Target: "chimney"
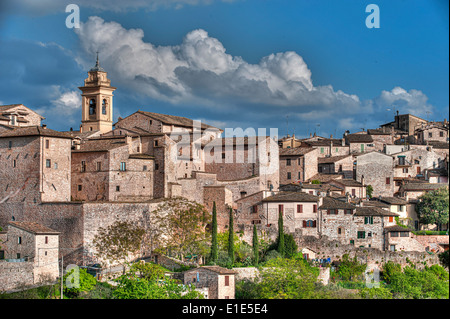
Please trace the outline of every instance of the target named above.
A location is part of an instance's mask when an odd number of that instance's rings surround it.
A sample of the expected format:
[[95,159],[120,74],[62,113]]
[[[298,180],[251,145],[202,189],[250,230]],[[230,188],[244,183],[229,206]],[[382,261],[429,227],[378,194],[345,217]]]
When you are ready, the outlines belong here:
[[45,129],[47,128],[47,125],[46,124],[42,124],[42,128]]
[[71,132],[73,132],[73,128],[71,126],[70,131]]

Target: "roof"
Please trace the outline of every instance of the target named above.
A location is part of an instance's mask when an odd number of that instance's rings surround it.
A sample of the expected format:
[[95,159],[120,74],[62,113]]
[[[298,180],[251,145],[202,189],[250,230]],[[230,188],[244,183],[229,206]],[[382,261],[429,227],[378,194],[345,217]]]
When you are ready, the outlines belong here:
[[342,178],[343,176],[342,174],[334,173],[336,174],[331,174],[317,173],[305,181],[310,181],[317,180],[321,182],[321,183],[325,183],[330,181],[332,180],[336,180]]
[[364,185],[362,183],[352,179],[341,179],[337,180],[331,180],[330,183],[333,182],[338,183],[347,187],[364,187]]
[[156,157],[147,154],[137,153],[133,154],[130,154],[129,157],[131,159],[137,159],[150,160],[154,160],[155,158]]
[[398,214],[394,213],[391,212],[379,207],[356,207],[355,216],[399,216]]
[[119,137],[97,138],[89,139],[84,141],[80,144],[79,149],[72,150],[73,153],[94,152],[106,152],[113,149],[124,146],[126,145],[125,136]]
[[72,139],[73,137],[69,134],[65,132],[61,132],[49,129],[44,127],[38,126],[29,126],[25,127],[16,127],[12,130],[0,133],[0,138],[11,137],[37,136],[43,136],[48,137],[61,138]]
[[10,225],[28,232],[38,235],[48,234],[51,235],[56,235],[61,233],[50,228],[34,222],[27,222],[13,221],[8,223]]
[[405,191],[414,191],[431,190],[435,190],[443,187],[447,187],[447,189],[449,185],[445,183],[417,183],[411,182],[413,183],[408,183],[400,187]]
[[318,208],[321,209],[354,209],[357,208],[353,205],[349,203],[336,199],[332,198],[327,196],[328,197],[323,197],[323,204]]
[[279,156],[300,156],[306,154],[315,150],[314,148],[310,147],[296,147],[294,148],[281,148],[279,151]]
[[373,139],[371,135],[367,134],[349,134],[346,136],[346,140],[350,143],[369,143],[373,142]]
[[189,272],[201,270],[207,270],[212,271],[218,274],[223,275],[231,275],[236,274],[236,271],[222,267],[218,266],[202,266],[197,268],[191,269],[185,272]]
[[371,200],[367,201],[363,201],[362,203],[362,206],[367,207],[378,207],[386,209],[388,209],[391,207],[388,204],[381,202],[377,200]]
[[[177,116],[157,113],[152,112],[148,112],[139,110],[135,113],[139,113],[145,115],[163,123],[164,124],[193,128],[194,121],[191,119],[184,117]],[[207,128],[221,130],[217,128],[206,124],[202,122],[201,124],[201,128],[204,129],[209,129]]]
[[368,129],[367,132],[368,134],[373,135],[391,135],[392,133],[392,131],[381,128],[377,128],[379,129]]
[[434,147],[432,148],[441,149],[449,149],[449,144],[448,142],[434,141],[428,141],[428,145]]
[[394,226],[385,227],[385,230],[388,232],[411,232],[411,230],[398,225],[394,225]]
[[325,138],[320,140],[314,141],[305,141],[304,143],[309,145],[312,146],[329,146],[332,144],[337,147],[342,146],[342,139],[337,139]]
[[[218,138],[211,140],[208,144],[208,146],[218,146],[220,145],[225,146],[229,144],[230,145],[248,145],[250,141],[250,145],[258,145],[261,139],[267,143],[267,139],[271,138],[268,136],[261,136],[249,137],[243,136],[245,137],[234,137]],[[281,148],[280,151],[282,150]]]
[[377,200],[380,201],[387,203],[391,205],[406,205],[408,202],[405,200],[401,198],[397,197],[382,197],[377,199]]
[[318,163],[321,164],[325,164],[334,163],[344,159],[353,156],[351,155],[341,155],[343,156],[338,156],[324,157],[318,158]]
[[342,190],[334,185],[328,184],[308,184],[304,183],[301,185],[302,189],[311,189],[329,191],[327,190],[334,191],[342,191]]
[[279,193],[272,196],[267,197],[262,200],[262,202],[317,202],[319,201],[319,197],[303,192],[289,192],[283,191],[285,192],[279,192]]

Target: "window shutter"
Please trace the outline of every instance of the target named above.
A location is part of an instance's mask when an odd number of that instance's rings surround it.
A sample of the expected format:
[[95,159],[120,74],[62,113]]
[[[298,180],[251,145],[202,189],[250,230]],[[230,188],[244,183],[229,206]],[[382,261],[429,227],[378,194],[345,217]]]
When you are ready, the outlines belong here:
[[304,219],[303,223],[303,227],[306,228],[307,226],[306,225],[306,221]]
[[317,212],[317,205],[313,205],[313,212]]
[[297,205],[297,213],[303,213],[303,206],[301,205]]
[[332,214],[331,213],[330,209],[328,209],[327,212],[328,215]]
[[316,220],[314,220],[313,222],[313,226],[315,229],[316,225]]

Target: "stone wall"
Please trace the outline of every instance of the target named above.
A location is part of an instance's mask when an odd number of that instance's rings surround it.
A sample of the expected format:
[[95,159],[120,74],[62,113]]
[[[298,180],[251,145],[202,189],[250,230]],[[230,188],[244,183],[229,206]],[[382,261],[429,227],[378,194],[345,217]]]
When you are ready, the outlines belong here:
[[[360,181],[362,176],[364,176],[365,184],[372,186],[374,190],[372,194],[373,197],[383,196],[388,197],[392,197],[394,193],[394,163],[392,157],[378,152],[373,152],[357,156],[356,175],[356,180]],[[389,178],[389,183],[387,183],[387,178]]]
[[10,291],[15,290],[29,286],[34,285],[34,267],[33,262],[9,262],[0,260],[0,291]]
[[423,245],[428,251],[443,252],[444,248],[438,244],[449,244],[449,236],[447,235],[418,235],[414,238]]

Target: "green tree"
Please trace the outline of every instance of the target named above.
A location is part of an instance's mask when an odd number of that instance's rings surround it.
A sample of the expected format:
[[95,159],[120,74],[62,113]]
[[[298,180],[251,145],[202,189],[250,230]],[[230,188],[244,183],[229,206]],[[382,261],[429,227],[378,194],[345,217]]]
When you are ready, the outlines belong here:
[[228,254],[232,264],[234,264],[235,260],[235,255],[234,236],[234,219],[233,212],[232,208],[230,208],[229,219],[229,230],[228,249]]
[[351,281],[356,279],[363,275],[367,266],[368,265],[364,264],[358,262],[356,256],[352,259],[351,258],[350,259],[348,254],[344,254],[336,272],[337,275],[343,280],[347,281]]
[[441,229],[441,225],[449,222],[449,192],[448,187],[442,187],[442,188],[428,192],[419,197],[419,201],[416,205],[416,209],[420,222],[426,224],[437,224],[440,231]]
[[384,262],[382,269],[380,278],[386,282],[386,283],[390,283],[391,277],[396,273],[401,273],[402,269],[401,265],[397,263],[391,262],[393,261],[389,261],[385,263]]
[[218,258],[218,252],[217,223],[217,219],[216,204],[214,201],[213,205],[212,220],[212,232],[211,245],[211,249],[210,258],[213,263],[216,263]]
[[253,249],[254,265],[258,265],[259,263],[259,243],[257,231],[256,225],[254,225],[253,228],[253,232],[252,245]]
[[145,230],[135,222],[125,221],[117,221],[105,228],[99,228],[97,233],[94,237],[93,244],[97,251],[98,256],[109,261],[113,264],[116,263],[124,265],[130,262],[130,259],[134,257],[140,251],[145,232]]
[[209,214],[203,205],[181,197],[177,197],[164,200],[153,213],[155,222],[163,235],[160,239],[160,246],[157,250],[166,253],[170,253],[175,255],[180,259],[188,255],[199,254],[200,242],[205,240],[207,236],[206,229],[206,225],[210,220]]
[[366,193],[369,198],[372,198],[373,190],[374,190],[372,185],[367,185],[366,188]]
[[145,271],[147,275],[142,275],[141,272],[131,268],[130,271],[120,277],[116,280],[117,286],[113,291],[113,297],[116,299],[203,299],[203,295],[200,292],[196,291],[194,285],[182,285],[176,280],[170,278],[166,278],[162,273],[155,268],[150,270],[151,275]]
[[439,255],[438,254],[439,260],[442,265],[443,266],[448,269],[449,267],[449,250],[448,250],[441,253]]
[[278,220],[278,233],[277,244],[278,242],[277,250],[283,258],[285,254],[285,250],[284,231],[283,218],[283,214],[280,210]]
[[298,250],[298,246],[292,234],[285,234],[284,237],[284,247],[285,245],[284,251],[286,259],[287,258],[291,258],[295,256]]
[[[82,268],[73,268],[63,276],[63,292],[65,297],[74,298],[79,297],[80,293],[89,291],[93,289],[97,284],[97,280],[91,275],[87,273],[86,269]],[[74,275],[74,273],[77,269],[79,272],[79,277]],[[67,286],[68,280],[72,285]],[[74,282],[78,279],[78,282]]]
[[311,267],[308,267],[303,259],[296,259],[276,258],[268,261],[265,268],[262,269],[257,279],[258,295],[260,299],[307,299],[313,296],[317,279],[317,272],[314,272]]

